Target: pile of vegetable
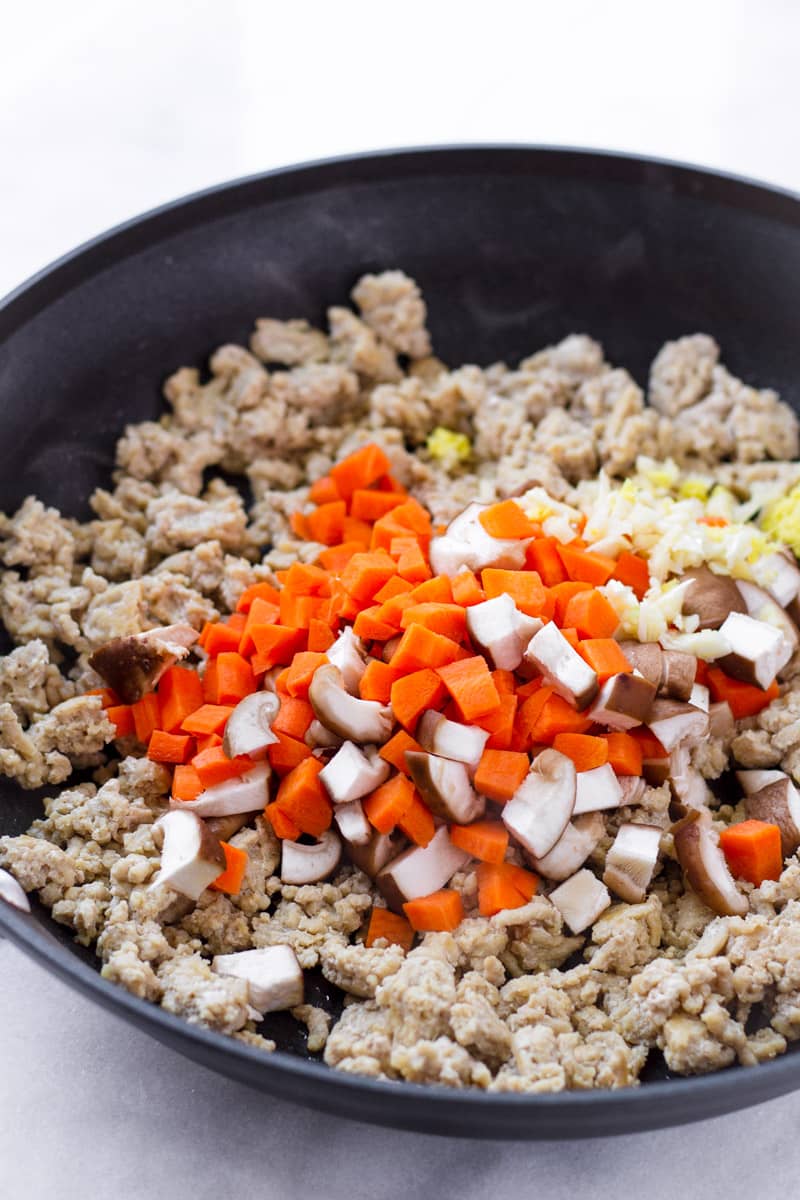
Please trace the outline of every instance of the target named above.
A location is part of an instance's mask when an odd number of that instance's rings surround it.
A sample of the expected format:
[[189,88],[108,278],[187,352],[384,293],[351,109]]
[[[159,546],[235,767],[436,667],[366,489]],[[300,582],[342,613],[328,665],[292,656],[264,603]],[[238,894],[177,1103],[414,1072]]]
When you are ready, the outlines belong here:
[[[542,886],[574,934],[587,929],[615,896],[642,901],[658,867],[662,829],[635,821],[623,822],[607,855],[603,879],[584,865],[605,833],[604,814],[640,802],[647,784],[671,783],[674,848],[690,885],[719,913],[746,912],[747,900],[736,879],[756,884],[780,874],[784,858],[800,846],[800,797],[782,772],[739,772],[749,818],[715,835],[704,782],[688,760],[696,741],[731,730],[734,720],[757,713],[779,694],[777,679],[799,643],[791,611],[800,590],[800,573],[790,553],[763,574],[764,586],[697,565],[677,578],[653,578],[639,521],[633,541],[619,524],[590,542],[592,517],[543,499],[542,488],[492,505],[472,504],[445,529],[433,529],[429,513],[396,482],[381,448],[367,444],[311,487],[309,504],[292,521],[295,536],[323,546],[314,564],[300,562],[243,592],[235,613],[196,632],[178,625],[111,642],[96,652],[91,663],[108,684],[102,700],[119,738],[136,737],[151,759],[174,767],[171,810],[161,821],[165,840],[159,881],[196,900],[207,886],[236,895],[246,871],[246,855],[228,843],[235,831],[262,810],[282,844],[281,877],[285,883],[312,883],[332,875],[344,854],[373,879],[387,906],[373,908],[365,944],[384,939],[410,948],[416,932],[454,929],[466,914],[452,877],[476,859],[479,912],[485,916],[524,906]],[[635,640],[620,618],[622,594],[640,602],[666,595],[682,628],[666,620],[661,640]],[[680,634],[697,639],[698,655],[674,646]],[[691,518],[712,530],[716,518],[701,509]]]

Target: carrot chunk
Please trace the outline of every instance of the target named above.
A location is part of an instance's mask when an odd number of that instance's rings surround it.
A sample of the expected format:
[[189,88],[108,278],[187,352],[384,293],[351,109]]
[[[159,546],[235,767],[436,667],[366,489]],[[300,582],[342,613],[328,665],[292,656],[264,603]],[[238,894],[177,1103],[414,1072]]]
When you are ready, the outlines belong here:
[[401,673],[389,665],[373,658],[368,664],[359,684],[359,694],[361,699],[377,701],[383,704],[390,704],[392,685],[402,677]]
[[255,646],[255,653],[251,661],[251,665],[254,675],[259,675],[277,665],[285,665],[291,662],[293,655],[304,648],[307,638],[306,630],[295,628],[288,628],[278,623],[255,627],[251,632]]
[[170,734],[160,730],[154,730],[149,740],[147,756],[150,760],[164,763],[183,764],[187,763],[193,752],[194,744],[193,738],[186,735]]
[[642,600],[650,585],[650,575],[647,561],[643,558],[628,551],[623,551],[619,556],[612,574],[612,578],[632,588],[638,599]]
[[420,716],[425,710],[439,708],[445,697],[445,688],[437,673],[427,668],[406,675],[402,675],[392,683],[390,693],[390,702],[395,719],[412,733]]
[[[241,634],[235,629],[221,622],[208,623],[202,645],[209,657],[214,657],[225,651],[238,651],[241,643]],[[276,616],[278,611],[277,606],[271,606]]]
[[318,777],[323,765],[315,757],[304,759],[283,778],[277,792],[276,803],[279,809],[288,816],[301,832],[317,838],[331,826],[333,810],[323,785]]
[[311,486],[309,492],[309,498],[311,502],[317,505],[321,505],[341,499],[341,495],[337,486],[334,480],[330,475],[319,477]]
[[531,570],[521,571],[505,570],[497,568],[485,568],[481,574],[481,582],[487,598],[493,598],[505,593],[509,594],[520,611],[531,616],[550,618],[553,611],[553,605],[548,591],[543,584],[537,572]]
[[353,626],[354,634],[366,641],[386,641],[397,633],[397,625],[381,619],[381,613],[388,605],[375,605],[364,609],[357,615]]
[[432,813],[416,792],[411,804],[398,821],[398,827],[414,844],[423,847],[428,845],[435,833],[435,827]]
[[597,590],[579,592],[569,600],[566,607],[563,624],[576,630],[580,638],[595,639],[610,639],[619,627],[619,618],[616,611],[606,597]]
[[429,895],[403,903],[403,909],[413,929],[420,932],[431,931],[440,931],[453,932],[465,917],[461,896],[458,892],[448,889],[443,889]]
[[608,761],[617,775],[624,775],[638,776],[642,774],[642,763],[643,759],[642,746],[636,738],[625,732],[619,732],[604,734],[608,749]]
[[279,693],[280,705],[279,711],[271,727],[274,733],[282,733],[289,737],[302,741],[314,717],[313,709],[307,699],[298,697],[292,697],[284,693]]
[[470,722],[500,707],[500,696],[485,659],[481,656],[474,656],[439,667],[438,673],[463,715],[465,721]]
[[586,734],[565,732],[554,735],[553,748],[560,753],[571,759],[578,772],[587,771],[605,765],[608,760],[608,744],[605,738]]
[[172,798],[181,801],[189,801],[197,798],[203,789],[203,783],[194,767],[189,764],[177,764],[174,771],[172,785]]
[[260,596],[254,597],[247,613],[243,630],[241,631],[239,645],[229,648],[237,651],[244,656],[250,656],[254,649],[254,644],[251,630],[258,625],[269,625],[278,621],[280,614],[280,597],[276,592],[277,600],[273,602]]
[[[237,613],[248,613],[253,602],[257,597],[273,604],[277,604],[279,595],[278,590],[264,580],[246,588],[242,593],[237,603],[236,608]],[[231,624],[230,618],[226,624]]]
[[567,606],[573,596],[590,590],[590,586],[585,583],[568,580],[550,587],[550,594],[554,607],[553,618],[558,626],[562,628],[565,623],[565,617]]
[[278,775],[285,776],[301,762],[312,756],[311,748],[303,741],[278,731],[273,724],[273,730],[276,734],[278,741],[269,745],[267,749],[267,757],[271,767]]
[[558,733],[585,733],[591,726],[592,720],[578,712],[565,700],[554,692],[546,697],[539,713],[530,725],[529,730],[533,743],[551,744]]
[[313,617],[309,622],[308,643],[308,650],[311,652],[324,654],[330,647],[336,639],[336,634],[327,622]]
[[616,567],[616,561],[612,558],[580,549],[575,549],[571,543],[557,545],[557,549],[570,580],[588,583],[594,586],[600,586],[608,582]]
[[483,753],[474,778],[475,786],[479,793],[496,802],[504,803],[511,799],[530,770],[530,760],[527,754],[508,750],[499,750],[486,747]]
[[373,907],[364,944],[368,949],[379,940],[384,940],[391,944],[401,945],[407,952],[411,949],[414,939],[414,932],[407,919],[384,908]]
[[368,795],[363,802],[364,812],[371,824],[381,833],[388,834],[397,826],[411,807],[418,794],[411,780],[404,775],[398,773]]
[[631,665],[616,641],[612,638],[590,638],[579,642],[575,648],[584,659],[595,671],[601,683],[616,674],[630,673],[632,669]]
[[732,874],[757,886],[767,880],[777,880],[783,871],[783,859],[780,828],[774,824],[752,819],[729,826],[720,833],[719,842]]
[[379,749],[379,756],[403,773],[408,775],[409,771],[405,757],[406,751],[421,751],[422,747],[405,731],[401,729]]
[[203,703],[203,684],[195,671],[184,667],[172,666],[162,675],[158,685],[158,697],[161,707],[160,723],[164,730],[171,733],[179,730],[183,720]]
[[537,572],[545,586],[550,588],[567,580],[567,573],[557,549],[559,544],[554,537],[541,537],[534,540],[526,550],[526,565],[531,569]]
[[462,570],[450,581],[454,603],[459,604],[463,607],[469,607],[482,602],[486,599],[486,595],[477,578],[471,570]]
[[384,451],[373,442],[363,447],[332,467],[330,475],[342,498],[349,500],[356,491],[365,489],[385,475],[390,473],[391,465]]
[[712,667],[708,669],[708,685],[714,702],[726,701],[730,706],[735,720],[755,715],[779,696],[778,683],[774,680],[768,689],[763,690],[756,686],[729,677],[720,668]]
[[219,891],[232,895],[238,895],[241,890],[249,859],[247,852],[222,841],[221,845],[225,856],[226,866],[223,872],[209,885],[211,889]]
[[466,616],[463,608],[456,604],[427,602],[429,603],[416,603],[404,609],[401,615],[401,628],[405,629],[416,622],[428,630],[441,635],[455,642],[461,642],[466,636]]
[[162,726],[162,721],[159,697],[156,693],[149,693],[132,705],[131,709],[136,736],[139,742],[146,745],[153,731]]
[[453,597],[451,581],[445,576],[436,576],[417,585],[413,589],[412,594],[415,604],[430,603],[447,604],[453,602]]
[[502,539],[528,538],[536,536],[537,528],[526,515],[520,505],[514,499],[508,499],[490,506],[479,514],[479,521],[488,534],[494,537]]
[[475,858],[488,863],[500,863],[504,860],[509,841],[509,833],[500,821],[480,820],[466,826],[451,824],[449,832],[451,842]]
[[538,879],[535,875],[509,863],[494,863],[482,862],[477,869],[479,911],[482,916],[489,917],[501,911],[518,908],[529,902],[538,887]]
[[303,699],[307,698],[310,686],[317,669],[328,662],[326,654],[305,651],[295,655],[288,669],[286,683],[286,691],[290,697]]
[[350,501],[350,514],[354,517],[372,523],[384,516],[390,511],[403,503],[404,495],[395,492],[370,489],[358,489],[352,493]]
[[275,800],[266,806],[264,812],[271,825],[276,836],[280,839],[295,841],[301,836],[301,830]]
[[115,738],[121,738],[132,735],[135,731],[134,717],[131,705],[114,705],[105,709],[105,713],[107,717],[115,726]]
[[416,623],[407,627],[390,660],[390,665],[396,669],[405,672],[411,672],[426,668],[436,669],[455,662],[463,656],[460,646],[451,639],[426,629],[423,625]]
[[327,570],[339,575],[343,569],[354,555],[363,551],[364,543],[360,540],[351,540],[328,548],[320,552],[319,559],[320,564]]
[[347,507],[344,500],[336,500],[322,504],[314,510],[306,515],[306,523],[309,539],[327,546],[333,546],[341,543],[344,535],[344,525],[347,514]]
[[[397,558],[397,567],[398,573],[403,579],[413,583],[419,583],[429,580],[432,576],[432,572],[421,547],[417,544],[405,549]],[[392,546],[396,544],[396,539],[392,541]]]
[[220,734],[224,729],[226,723],[233,710],[233,705],[211,705],[207,704],[201,706],[186,718],[181,727],[185,733],[206,736],[210,734]]
[[227,757],[221,747],[215,747],[202,751],[193,757],[191,764],[199,776],[204,788],[210,787],[245,773],[253,768],[253,762],[248,756],[238,756],[232,759]]
[[511,747],[514,725],[518,707],[518,699],[517,695],[504,692],[498,687],[500,702],[499,707],[491,712],[475,718],[474,723],[488,732],[490,736],[486,744],[489,748],[497,750],[506,750]]

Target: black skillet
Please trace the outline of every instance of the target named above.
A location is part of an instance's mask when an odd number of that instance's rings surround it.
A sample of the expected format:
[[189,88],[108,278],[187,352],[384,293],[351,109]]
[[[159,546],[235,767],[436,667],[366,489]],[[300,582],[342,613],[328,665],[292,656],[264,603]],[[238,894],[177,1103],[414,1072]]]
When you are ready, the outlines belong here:
[[[180,200],[88,243],[23,286],[0,306],[0,510],[12,510],[31,492],[73,516],[86,516],[89,493],[109,480],[114,442],[126,422],[155,418],[161,410],[159,382],[179,364],[202,365],[211,349],[226,341],[245,341],[256,315],[323,317],[327,305],[343,302],[357,277],[366,270],[402,266],[424,289],[436,351],[448,364],[516,359],[574,330],[600,337],[610,360],[631,369],[642,383],[649,363],[664,339],[703,329],[718,339],[730,368],[748,381],[775,388],[800,409],[800,198],[747,181],[659,161],[577,151],[515,147],[467,147],[377,154],[280,170]],[[29,918],[0,904],[0,929],[57,975],[171,1047],[216,1070],[274,1095],[361,1120],[429,1132],[486,1137],[546,1138],[599,1136],[677,1124],[755,1104],[800,1086],[800,1057],[793,1051],[770,1064],[693,1079],[669,1079],[661,1062],[652,1062],[639,1089],[533,1096],[491,1095],[379,1082],[339,1073],[308,1059],[299,1029],[285,1017],[265,1029],[279,1040],[280,1050],[271,1056],[189,1025],[101,980],[90,952],[81,951],[41,907]],[[39,795],[0,783],[0,833],[22,833],[39,810]],[[335,989],[320,986],[320,999],[335,1007]]]

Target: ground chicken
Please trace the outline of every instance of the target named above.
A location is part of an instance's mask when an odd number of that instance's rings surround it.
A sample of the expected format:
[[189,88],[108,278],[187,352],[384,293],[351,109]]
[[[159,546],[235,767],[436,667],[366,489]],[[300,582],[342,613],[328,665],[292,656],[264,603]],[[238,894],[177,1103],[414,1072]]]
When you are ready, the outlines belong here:
[[281,321],[268,318],[257,319],[255,330],[250,339],[250,347],[254,354],[265,363],[275,363],[290,367],[294,367],[325,361],[329,355],[328,340],[325,334],[312,328],[306,320]]

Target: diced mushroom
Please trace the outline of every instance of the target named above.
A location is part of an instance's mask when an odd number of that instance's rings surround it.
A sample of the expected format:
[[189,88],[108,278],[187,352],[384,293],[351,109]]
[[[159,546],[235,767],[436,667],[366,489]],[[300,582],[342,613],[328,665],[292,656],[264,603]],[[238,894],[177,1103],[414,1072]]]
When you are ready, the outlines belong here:
[[29,900],[24,890],[14,876],[4,869],[0,869],[0,898],[13,907],[25,912],[31,912]]
[[711,827],[711,818],[708,811],[696,809],[690,812],[672,828],[675,851],[688,883],[706,904],[719,915],[726,916],[743,915],[749,910],[746,896],[738,890],[729,870],[724,856]]
[[540,858],[529,856],[529,861],[536,871],[548,879],[556,881],[565,880],[574,874],[583,864],[599,843],[605,832],[605,821],[601,812],[591,812],[578,817],[569,823],[556,844],[548,854]]
[[731,647],[730,653],[719,659],[718,664],[725,672],[735,678],[765,689],[769,687],[773,680],[792,655],[792,650],[781,631],[765,622],[740,613],[732,613],[719,630]]
[[706,736],[708,729],[708,714],[691,705],[674,700],[658,699],[653,703],[650,715],[646,724],[669,753],[681,742],[688,739],[694,741]]
[[746,797],[745,802],[746,817],[777,825],[780,831],[783,857],[788,859],[800,846],[800,795],[793,783],[788,777],[771,783]]
[[725,740],[733,737],[735,730],[735,723],[732,711],[729,704],[724,701],[709,704],[709,736]]
[[611,677],[604,682],[590,711],[590,715],[595,722],[617,730],[627,730],[646,722],[650,714],[656,693],[656,686],[641,675],[633,674],[618,674]]
[[758,578],[763,587],[767,589],[781,607],[786,608],[797,598],[800,591],[800,572],[794,555],[789,549],[763,557],[757,562],[756,569]]
[[793,655],[800,644],[800,635],[796,623],[781,605],[764,589],[748,581],[738,580],[737,584],[747,607],[747,612],[749,616],[774,626],[780,630],[789,646]]
[[253,813],[240,813],[225,816],[204,818],[207,830],[222,841],[228,841],[252,819]]
[[164,885],[196,902],[207,887],[224,871],[226,863],[225,855],[218,838],[211,833],[197,814],[186,809],[184,804],[181,809],[170,810],[159,818],[156,824],[163,834],[160,869],[151,886]]
[[180,659],[184,658],[199,636],[191,626],[176,624],[150,630],[140,634],[112,639],[93,652],[89,659],[89,664],[119,697],[122,703],[132,704],[154,689],[158,681],[167,669]]
[[359,683],[367,667],[365,649],[362,640],[353,633],[352,628],[348,626],[342,632],[337,639],[326,652],[329,664],[338,668],[341,673],[344,688],[349,694],[357,696],[359,691]]
[[328,729],[315,717],[310,723],[303,740],[314,751],[322,749],[337,749],[345,743],[340,735],[334,733]]
[[620,648],[632,667],[657,688],[661,686],[663,671],[663,652],[658,642],[651,642],[641,643],[633,641],[624,641],[620,643]]
[[699,619],[698,630],[719,629],[731,613],[745,613],[744,602],[734,580],[730,576],[716,574],[706,567],[700,567],[683,575],[683,581],[690,580],[690,585],[683,595],[682,613],[696,615]]
[[688,699],[688,703],[708,714],[710,713],[710,693],[708,688],[701,684],[695,683],[692,688]]
[[286,668],[277,666],[264,673],[261,684],[262,690],[269,692],[273,694],[277,694],[277,680]]
[[452,845],[446,826],[441,826],[426,847],[411,847],[388,864],[377,874],[376,883],[390,908],[400,913],[405,901],[428,895],[444,887],[456,872],[464,867],[469,860],[469,854]]
[[575,767],[571,760],[553,749],[546,749],[537,756],[530,771],[512,798],[503,808],[502,819],[509,831],[531,855],[538,859],[545,857],[554,847],[564,832],[573,814],[577,788]]
[[349,857],[354,864],[373,881],[384,866],[401,853],[406,843],[404,838],[396,830],[389,834],[383,834],[372,830],[369,842],[363,843],[347,840],[347,849]]
[[247,982],[249,1002],[261,1017],[266,1013],[295,1007],[303,1002],[304,988],[303,972],[291,946],[281,944],[216,956],[212,959],[212,969],[221,975],[243,979]]
[[450,720],[434,710],[427,710],[420,719],[415,732],[416,739],[423,749],[433,754],[464,763],[473,770],[477,767],[490,734],[474,725],[464,725]]
[[684,816],[689,809],[707,807],[710,799],[709,788],[700,772],[691,765],[689,746],[679,744],[670,752],[669,767],[669,775],[670,789],[676,806],[670,810],[678,816]]
[[646,782],[644,778],[640,776],[620,776],[617,780],[622,792],[622,798],[620,807],[626,806],[628,807],[635,806],[641,803],[644,797],[646,786]]
[[388,778],[390,771],[390,766],[374,752],[370,755],[350,742],[344,742],[330,761],[319,774],[319,778],[325,787],[332,801],[337,805],[356,800],[374,790]]
[[381,654],[382,661],[389,664],[399,644],[402,639],[402,635],[397,635],[386,642],[383,647],[382,656]]
[[234,814],[251,813],[264,808],[268,800],[268,788],[272,770],[267,762],[259,764],[241,776],[226,780],[204,790],[194,800],[174,802],[176,809],[195,813],[198,817],[221,817]]
[[559,911],[565,923],[574,934],[579,934],[589,927],[611,903],[611,898],[605,885],[589,870],[584,868],[565,881],[549,895],[549,899]]
[[489,506],[473,502],[449,524],[444,536],[431,539],[429,550],[430,563],[434,573],[453,577],[465,567],[473,571],[492,566],[510,569],[520,569],[524,566],[526,549],[530,539],[497,539],[488,534],[479,520],[480,514]]
[[597,674],[573,648],[552,620],[542,627],[531,639],[524,654],[525,661],[537,668],[545,678],[545,682],[553,687],[555,691],[580,710],[586,707],[597,694],[598,685]]
[[783,771],[775,769],[750,769],[736,771],[736,779],[745,796],[751,795],[765,788],[771,784],[788,780],[789,776]]
[[473,788],[466,765],[462,762],[419,751],[406,751],[406,762],[411,776],[423,799],[434,814],[445,820],[461,824],[466,824],[480,817],[485,809],[485,800]]
[[495,669],[516,670],[521,663],[525,649],[533,636],[542,626],[542,620],[520,613],[510,595],[505,593],[483,602],[466,608],[466,623],[471,638]]
[[658,860],[661,832],[660,827],[643,824],[627,823],[620,826],[613,844],[607,853],[603,881],[610,888],[622,899],[632,903],[638,903],[644,900]]
[[392,709],[375,701],[362,700],[350,694],[345,688],[341,671],[334,664],[324,664],[315,670],[309,690],[309,699],[317,719],[328,729],[346,739],[363,744],[382,744],[390,737],[393,726]]
[[323,833],[318,841],[312,844],[283,840],[281,844],[281,855],[280,878],[284,883],[299,885],[318,882],[329,877],[339,864],[341,853],[341,840],[334,830],[328,830]]
[[667,696],[677,700],[688,701],[690,697],[696,674],[697,666],[697,660],[693,655],[673,650],[663,650],[662,655],[662,676],[659,688],[659,694]]
[[373,830],[366,817],[361,800],[358,799],[338,804],[334,812],[334,819],[341,835],[345,842],[361,846],[367,846],[372,838]]
[[277,695],[263,690],[247,696],[238,703],[226,722],[223,740],[223,750],[229,758],[246,755],[254,759],[263,758],[269,745],[278,742],[277,736],[272,730],[271,725],[278,715],[280,704]]
[[578,771],[575,781],[575,805],[571,814],[576,817],[583,813],[604,811],[610,808],[618,808],[622,803],[622,789],[612,767],[607,762],[601,767],[594,767],[589,771]]

